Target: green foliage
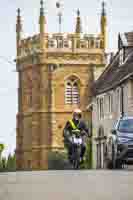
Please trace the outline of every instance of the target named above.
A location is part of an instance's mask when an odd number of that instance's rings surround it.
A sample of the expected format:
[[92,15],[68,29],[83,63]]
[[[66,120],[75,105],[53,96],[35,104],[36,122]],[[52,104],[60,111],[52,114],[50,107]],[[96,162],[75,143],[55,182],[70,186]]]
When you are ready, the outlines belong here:
[[86,169],[91,169],[92,167],[92,143],[90,139],[88,139],[86,147],[85,160],[84,165],[83,163],[83,168]]
[[16,168],[16,162],[15,153],[13,156],[9,154],[7,161],[7,163],[6,167],[8,171],[14,171]]
[[1,172],[6,171],[6,158],[2,158],[0,161],[0,170]]
[[3,171],[5,169],[6,165],[6,158],[2,158],[2,153],[5,147],[4,144],[0,143],[0,171]]
[[14,155],[9,154],[7,160],[6,158],[2,156],[2,152],[4,151],[5,147],[5,145],[1,143],[0,144],[0,172],[7,171],[15,171],[16,169],[16,157],[14,152]]
[[48,159],[48,169],[58,170],[62,170],[67,169],[69,168],[69,164],[67,158],[67,154],[64,152],[59,152],[53,151],[55,152],[49,152]]
[[7,163],[6,158],[3,157],[2,160],[1,164],[2,162],[2,168],[5,169],[6,169],[6,165]]
[[0,157],[1,159],[1,155],[5,147],[4,144],[0,143]]
[[[67,158],[67,153],[61,152],[50,152],[48,156],[48,169],[53,170],[60,170],[71,169],[72,165],[71,167],[70,165]],[[82,169],[92,169],[92,144],[91,139],[88,139],[86,148],[85,159],[84,163],[79,167]]]
[[3,156],[0,160],[0,172],[9,171],[16,171],[16,162],[15,153],[14,155],[10,155],[10,153],[7,159],[4,157]]

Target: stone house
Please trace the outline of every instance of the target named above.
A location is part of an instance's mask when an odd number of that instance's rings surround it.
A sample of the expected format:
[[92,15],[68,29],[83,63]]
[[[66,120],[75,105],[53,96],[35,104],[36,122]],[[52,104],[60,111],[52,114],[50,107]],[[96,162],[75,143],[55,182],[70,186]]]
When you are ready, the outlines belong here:
[[92,116],[93,138],[93,168],[104,168],[104,157],[106,137],[110,132],[112,128],[115,121],[122,115],[126,115],[130,116],[133,115],[133,32],[128,32],[130,33],[119,34],[118,41],[118,50],[116,54],[111,58],[110,62],[93,86],[93,95],[94,93],[92,104],[87,108],[92,110]]

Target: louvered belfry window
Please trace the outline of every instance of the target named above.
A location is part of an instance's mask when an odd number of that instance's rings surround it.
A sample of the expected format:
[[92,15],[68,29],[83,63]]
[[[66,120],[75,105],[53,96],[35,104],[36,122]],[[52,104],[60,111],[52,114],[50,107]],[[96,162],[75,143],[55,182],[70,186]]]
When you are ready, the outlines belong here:
[[65,103],[68,104],[79,104],[80,102],[80,96],[79,87],[78,80],[76,79],[70,79],[66,82],[65,95]]

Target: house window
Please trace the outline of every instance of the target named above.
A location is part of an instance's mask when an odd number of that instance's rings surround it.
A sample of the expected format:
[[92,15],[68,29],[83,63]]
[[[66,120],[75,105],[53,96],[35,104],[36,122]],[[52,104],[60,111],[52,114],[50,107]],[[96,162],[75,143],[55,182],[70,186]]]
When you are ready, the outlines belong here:
[[121,90],[122,89],[118,88],[116,90],[116,99],[117,101],[116,106],[116,110],[118,115],[121,113],[122,105],[121,101],[122,103],[121,95]]
[[111,94],[109,94],[108,99],[108,103],[109,101],[108,106],[109,104],[109,109],[108,109],[110,114],[111,112],[112,114],[113,106],[113,95]]
[[77,80],[73,79],[70,80],[69,79],[66,83],[65,94],[65,103],[68,104],[79,104],[80,102],[80,98],[79,85]]
[[104,98],[102,97],[101,99],[100,97],[97,101],[98,110],[97,108],[98,112],[99,119],[103,119],[104,117]]
[[100,119],[103,119],[104,117],[104,99],[102,98],[100,98]]

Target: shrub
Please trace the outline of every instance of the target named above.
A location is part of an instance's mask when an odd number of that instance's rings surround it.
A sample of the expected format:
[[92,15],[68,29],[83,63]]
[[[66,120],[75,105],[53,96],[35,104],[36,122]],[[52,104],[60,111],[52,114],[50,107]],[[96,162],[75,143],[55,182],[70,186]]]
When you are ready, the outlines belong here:
[[15,155],[16,154],[12,155],[9,154],[7,159],[4,157],[3,156],[0,160],[0,172],[17,171],[16,170],[16,160]]
[[50,151],[52,152],[49,152],[48,157],[48,169],[56,170],[60,170],[69,169],[70,166],[69,165],[67,158],[67,154],[64,152],[53,151],[54,152]]

